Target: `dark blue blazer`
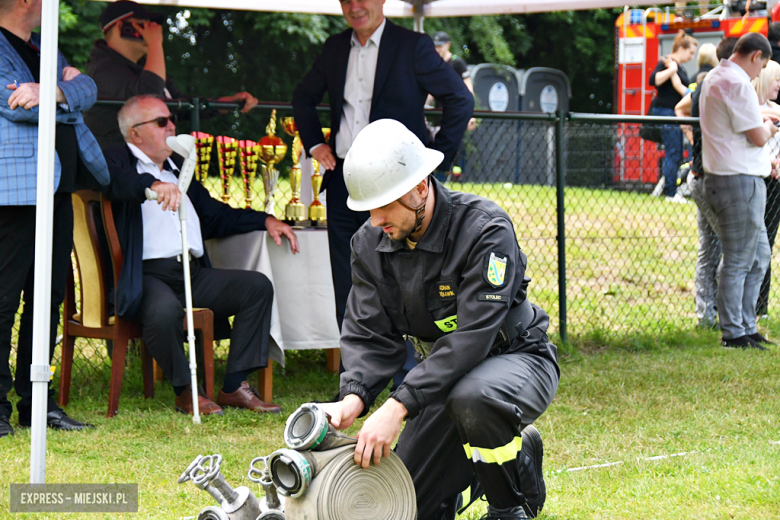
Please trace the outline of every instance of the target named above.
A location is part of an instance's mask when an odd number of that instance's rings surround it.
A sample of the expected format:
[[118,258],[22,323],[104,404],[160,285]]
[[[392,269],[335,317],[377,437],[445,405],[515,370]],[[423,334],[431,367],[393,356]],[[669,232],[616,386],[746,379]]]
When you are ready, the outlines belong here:
[[[474,108],[474,99],[461,78],[436,52],[431,38],[427,34],[412,32],[387,21],[380,43],[370,114],[370,121],[388,118],[397,120],[418,136],[426,146],[443,152],[445,156],[442,168],[448,168],[458,149]],[[313,146],[325,142],[316,108],[327,91],[330,100],[332,137],[338,133],[343,111],[345,83],[353,30],[349,29],[328,39],[314,65],[295,89],[293,96],[294,115],[302,141],[308,153]],[[444,105],[441,127],[433,143],[425,124],[424,104],[429,93]]]
[[[137,173],[137,159],[127,146],[106,151],[105,155],[111,180],[104,193],[111,202],[117,232],[123,255],[123,261],[116,291],[116,314],[131,320],[137,315],[143,293],[143,221],[141,204],[146,201],[145,192],[157,179],[152,175]],[[212,197],[200,182],[192,182],[187,192],[199,218],[203,240],[265,229],[267,214],[249,209],[236,209]],[[203,267],[212,267],[205,253],[200,260]]]

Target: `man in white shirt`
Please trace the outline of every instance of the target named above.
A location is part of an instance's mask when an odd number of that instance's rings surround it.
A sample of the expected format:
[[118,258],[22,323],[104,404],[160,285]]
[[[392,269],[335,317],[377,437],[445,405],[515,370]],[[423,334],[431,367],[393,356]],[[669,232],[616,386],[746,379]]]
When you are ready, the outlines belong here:
[[[335,292],[337,320],[341,326],[352,281],[350,265],[350,238],[368,218],[368,212],[355,212],[348,209],[346,203],[348,194],[343,178],[343,161],[357,134],[372,121],[388,118],[400,121],[429,147],[441,151],[445,156],[441,168],[445,172],[451,164],[473,112],[474,100],[460,76],[437,54],[431,37],[396,26],[383,15],[384,0],[340,0],[343,13],[350,29],[329,38],[311,69],[297,86],[293,95],[294,114],[302,141],[308,153],[326,169],[322,187],[327,196],[329,251]],[[432,94],[444,106],[441,127],[433,142],[425,124],[424,105],[428,94]],[[332,135],[329,143],[325,141],[316,108],[327,92],[329,97]]]
[[770,44],[760,33],[748,33],[739,39],[730,58],[725,60],[709,73],[702,89],[700,104],[701,111],[702,151],[706,201],[717,219],[717,230],[723,250],[718,291],[718,310],[723,346],[729,348],[750,348],[766,350],[761,344],[769,343],[757,330],[755,309],[759,291],[771,255],[764,221],[766,187],[763,178],[770,174],[771,166],[769,157],[763,147],[778,130],[771,118],[760,113],[757,94],[749,81],[757,77],[772,55]]
[[[166,145],[166,137],[176,134],[167,105],[155,96],[136,96],[128,101],[119,112],[118,121],[127,146],[106,153],[111,179],[107,194],[112,201],[116,225],[123,252],[123,262],[118,284],[115,312],[122,317],[142,323],[144,342],[174,388],[177,411],[192,413],[192,398],[188,362],[183,350],[184,282],[182,262],[190,256],[193,306],[212,309],[215,316],[215,328],[227,324],[227,317],[234,316],[225,381],[215,404],[203,395],[199,396],[200,413],[222,415],[222,405],[249,409],[259,413],[281,411],[280,406],[260,401],[256,391],[247,384],[248,374],[267,365],[273,286],[262,273],[247,271],[212,269],[203,246],[204,239],[265,229],[279,246],[285,235],[294,254],[298,251],[297,237],[289,226],[266,214],[248,209],[235,209],[213,198],[201,184],[192,182],[186,194],[180,193],[177,184],[177,166],[171,159],[172,150]],[[178,209],[180,204],[187,204],[188,255],[182,255]],[[158,193],[158,202],[146,201],[144,193],[146,187]]]

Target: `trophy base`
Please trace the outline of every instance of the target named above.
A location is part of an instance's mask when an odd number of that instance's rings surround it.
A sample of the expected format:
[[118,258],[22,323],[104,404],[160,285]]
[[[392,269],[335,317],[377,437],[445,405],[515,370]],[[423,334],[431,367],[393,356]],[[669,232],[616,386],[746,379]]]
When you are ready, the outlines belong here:
[[309,220],[311,227],[316,228],[327,228],[327,219],[322,219],[318,220]]
[[306,220],[285,219],[281,221],[295,229],[302,229],[306,228],[311,227],[311,221]]

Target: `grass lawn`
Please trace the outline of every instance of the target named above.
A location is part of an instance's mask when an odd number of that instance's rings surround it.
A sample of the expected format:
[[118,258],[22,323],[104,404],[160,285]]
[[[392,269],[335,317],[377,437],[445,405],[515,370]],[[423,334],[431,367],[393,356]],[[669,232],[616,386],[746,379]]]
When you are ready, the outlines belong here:
[[[775,519],[780,517],[780,378],[780,347],[765,354],[727,351],[716,346],[716,333],[701,332],[653,337],[638,336],[631,341],[604,339],[594,335],[561,355],[562,380],[556,400],[537,424],[545,440],[545,476],[549,492],[543,519],[648,519],[669,518],[722,519]],[[212,503],[212,498],[189,483],[178,486],[175,480],[196,454],[222,453],[224,474],[231,485],[256,487],[245,477],[249,461],[283,446],[282,434],[285,417],[303,402],[330,398],[336,386],[336,377],[324,373],[324,352],[289,352],[287,368],[276,368],[275,389],[277,400],[285,409],[284,416],[257,416],[249,412],[227,411],[225,418],[206,417],[199,427],[172,409],[173,395],[168,384],[158,385],[155,400],[143,400],[138,367],[129,369],[118,418],[104,419],[106,393],[102,381],[75,380],[69,413],[95,423],[96,430],[72,434],[51,431],[48,436],[47,483],[139,483],[140,507],[137,519],[177,519],[196,515],[201,508]],[[29,481],[30,430],[17,430],[16,436],[0,440],[0,481],[21,483]],[[0,486],[0,518],[8,517],[9,486]],[[461,517],[476,520],[485,510],[480,501]],[[107,518],[111,516],[70,514],[61,518]],[[567,469],[618,462],[612,466],[574,471]],[[780,323],[770,323],[769,335],[780,336]],[[647,458],[681,453],[690,455],[653,460]],[[36,518],[36,515],[16,515],[12,518]],[[225,364],[217,365],[219,379]]]

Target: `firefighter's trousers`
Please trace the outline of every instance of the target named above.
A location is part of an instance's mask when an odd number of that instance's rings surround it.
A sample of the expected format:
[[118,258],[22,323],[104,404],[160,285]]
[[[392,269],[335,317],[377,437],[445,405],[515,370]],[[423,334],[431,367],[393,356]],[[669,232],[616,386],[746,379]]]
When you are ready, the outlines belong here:
[[527,353],[510,353],[486,359],[457,382],[445,400],[427,405],[415,419],[408,421],[399,438],[396,451],[407,467],[415,484],[419,520],[451,520],[455,518],[461,493],[468,490],[476,477],[490,504],[501,509],[525,504],[521,480],[521,469],[518,460],[521,442],[520,432],[526,426],[534,422],[548,407],[556,393],[559,377],[555,364],[547,358]]

